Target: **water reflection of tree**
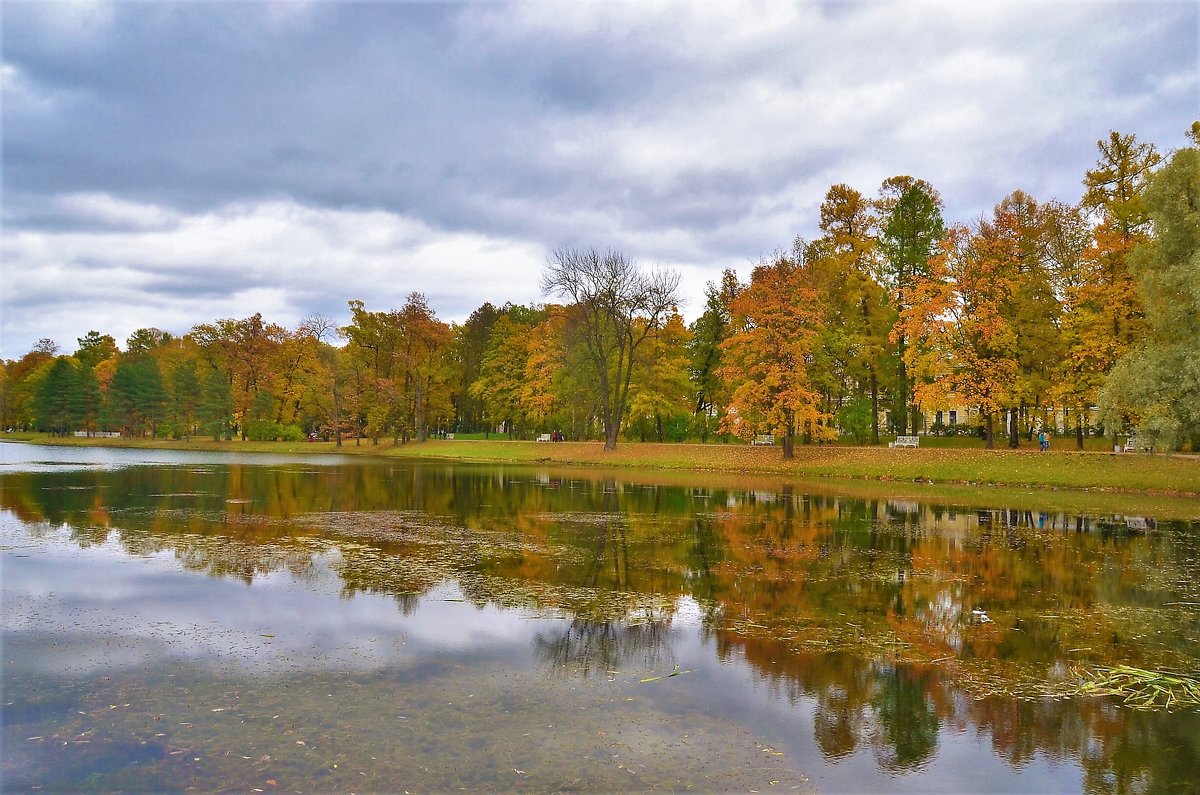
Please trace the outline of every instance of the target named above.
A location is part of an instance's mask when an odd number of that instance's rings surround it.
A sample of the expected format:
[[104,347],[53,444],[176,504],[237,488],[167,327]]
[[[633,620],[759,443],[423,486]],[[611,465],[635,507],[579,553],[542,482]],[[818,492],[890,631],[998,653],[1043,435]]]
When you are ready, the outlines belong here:
[[613,620],[597,621],[576,618],[565,623],[562,628],[538,633],[533,640],[535,657],[542,663],[549,674],[588,677],[631,669],[650,670],[673,664],[673,646],[670,640],[670,622],[666,620],[650,620],[640,623]]
[[881,667],[876,678],[876,690],[872,703],[879,729],[872,741],[877,761],[885,769],[899,771],[918,767],[928,759],[936,747],[939,720],[930,699],[928,683],[911,668],[897,667]]

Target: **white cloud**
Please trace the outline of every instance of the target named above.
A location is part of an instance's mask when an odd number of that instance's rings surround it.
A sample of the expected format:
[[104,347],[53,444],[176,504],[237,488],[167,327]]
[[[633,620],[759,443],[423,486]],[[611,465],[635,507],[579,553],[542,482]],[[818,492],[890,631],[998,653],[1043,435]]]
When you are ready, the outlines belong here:
[[178,213],[154,205],[120,200],[104,193],[73,193],[59,198],[57,203],[61,211],[81,221],[89,221],[107,225],[147,230],[167,228],[176,225],[180,219]]
[[398,308],[411,291],[423,292],[445,320],[460,320],[485,301],[536,301],[544,250],[525,243],[470,233],[444,233],[414,220],[383,211],[330,210],[284,201],[232,204],[207,213],[185,215],[152,205],[125,202],[103,195],[64,197],[59,207],[77,212],[80,219],[120,224],[118,229],[21,230],[6,236],[3,246],[5,267],[22,278],[8,280],[4,311],[4,357],[18,357],[40,337],[50,336],[68,349],[92,327],[121,339],[142,325],[183,333],[196,323],[260,312],[271,321],[294,326],[307,312],[322,311],[342,319],[348,299],[358,298],[377,309]]

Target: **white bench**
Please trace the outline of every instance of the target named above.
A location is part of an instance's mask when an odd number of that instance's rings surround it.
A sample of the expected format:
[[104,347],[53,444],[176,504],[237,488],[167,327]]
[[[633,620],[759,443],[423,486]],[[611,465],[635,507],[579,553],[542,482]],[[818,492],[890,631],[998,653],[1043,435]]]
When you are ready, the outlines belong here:
[[552,438],[551,434],[542,434],[537,437],[536,442],[551,442]]
[[919,437],[915,435],[902,435],[897,437],[894,442],[889,443],[890,448],[906,447],[915,448],[919,448]]
[[751,446],[773,446],[775,442],[774,435],[772,434],[763,434],[755,437],[751,442]]

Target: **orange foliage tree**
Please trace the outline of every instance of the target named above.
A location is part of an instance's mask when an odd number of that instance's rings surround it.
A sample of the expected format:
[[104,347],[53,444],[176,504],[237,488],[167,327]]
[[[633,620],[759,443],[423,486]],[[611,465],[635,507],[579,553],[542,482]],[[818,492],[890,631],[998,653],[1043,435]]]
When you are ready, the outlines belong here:
[[781,435],[784,459],[794,458],[794,440],[798,430],[819,439],[830,438],[834,432],[828,424],[830,414],[820,411],[820,395],[813,387],[808,374],[823,314],[812,271],[797,258],[780,255],[771,263],[755,267],[749,284],[733,299],[730,308],[734,332],[722,345],[724,357],[720,375],[731,387],[730,406],[722,422],[722,430],[747,438],[764,431]]
[[1012,404],[1018,372],[1016,355],[1017,335],[1007,310],[1013,289],[1019,254],[1007,236],[972,235],[964,226],[951,227],[930,260],[928,274],[916,280],[911,295],[911,304],[903,312],[894,334],[903,333],[911,343],[905,352],[906,368],[918,378],[913,394],[920,405],[944,406],[952,394],[962,401],[979,407],[985,420],[988,447],[994,446],[994,414]]

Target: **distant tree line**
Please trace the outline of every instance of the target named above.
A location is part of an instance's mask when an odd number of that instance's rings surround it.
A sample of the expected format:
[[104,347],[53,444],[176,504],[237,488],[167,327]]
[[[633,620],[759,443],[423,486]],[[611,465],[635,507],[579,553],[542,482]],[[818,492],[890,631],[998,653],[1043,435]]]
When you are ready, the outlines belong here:
[[[789,458],[796,444],[850,438],[861,444],[916,430],[922,412],[959,404],[978,410],[980,434],[991,447],[1002,428],[1014,448],[1055,417],[1068,422],[1081,448],[1085,434],[1132,429],[1156,447],[1200,449],[1200,151],[1194,144],[1163,157],[1154,145],[1114,132],[1100,142],[1098,162],[1084,175],[1081,202],[1040,201],[1018,189],[1002,199],[989,215],[969,224],[946,224],[941,196],[927,181],[903,175],[886,179],[872,197],[844,184],[831,186],[820,207],[818,238],[796,240],[756,265],[745,281],[730,269],[708,287],[701,315],[688,326],[678,311],[678,275],[645,270],[617,250],[562,249],[549,256],[541,284],[550,304],[482,304],[461,325],[442,322],[420,293],[412,293],[400,309],[374,310],[351,300],[348,326],[314,315],[291,330],[265,321],[260,314],[198,325],[182,336],[141,328],[120,349],[112,337],[92,330],[69,356],[47,339],[0,371],[0,417],[4,427],[60,432],[109,430],[128,435],[292,440],[309,436],[404,443],[443,433],[500,433],[519,439],[558,429],[572,439],[702,441],[775,433]],[[1200,121],[1190,133],[1200,145]]]

